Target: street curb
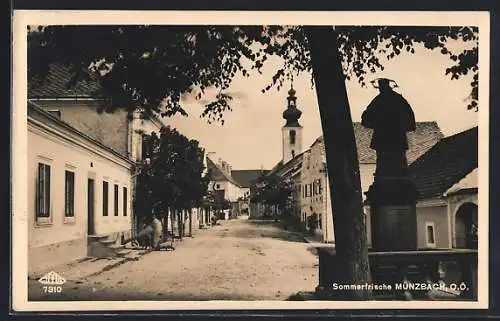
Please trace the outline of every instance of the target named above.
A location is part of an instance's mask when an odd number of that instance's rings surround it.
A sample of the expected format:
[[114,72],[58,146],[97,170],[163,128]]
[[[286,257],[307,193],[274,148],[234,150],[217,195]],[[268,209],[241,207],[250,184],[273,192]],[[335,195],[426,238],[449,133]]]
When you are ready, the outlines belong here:
[[121,265],[129,261],[131,261],[133,260],[128,258],[124,258],[119,261],[105,266],[101,269],[88,275],[84,276],[78,279],[87,279],[85,278],[96,276],[102,273],[112,269]]
[[287,229],[286,230],[282,224],[280,224],[280,228],[291,233],[292,233],[304,241],[304,243],[307,243],[312,244],[312,242],[305,237],[301,232],[294,231],[294,230]]

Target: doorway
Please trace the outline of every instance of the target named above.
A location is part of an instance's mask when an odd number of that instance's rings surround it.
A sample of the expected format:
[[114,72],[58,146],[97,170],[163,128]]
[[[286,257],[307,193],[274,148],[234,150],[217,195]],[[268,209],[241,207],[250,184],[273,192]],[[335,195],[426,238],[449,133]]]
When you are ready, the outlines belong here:
[[466,203],[461,205],[456,214],[455,219],[455,247],[460,248],[477,249],[477,237],[478,215],[478,208],[476,204],[470,203]]
[[95,208],[94,202],[95,198],[95,186],[94,179],[90,178],[88,178],[88,191],[87,196],[88,218],[88,235],[92,235],[95,233],[94,224],[94,216],[95,212],[94,208]]

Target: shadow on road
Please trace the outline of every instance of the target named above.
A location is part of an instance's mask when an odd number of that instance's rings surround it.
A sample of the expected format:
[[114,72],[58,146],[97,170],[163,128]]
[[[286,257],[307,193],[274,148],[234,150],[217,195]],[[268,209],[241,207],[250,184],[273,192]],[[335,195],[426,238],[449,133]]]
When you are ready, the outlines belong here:
[[235,228],[231,227],[221,230],[221,237],[255,238],[271,238],[285,241],[301,243],[307,243],[301,236],[294,232],[290,231],[283,230],[279,222],[277,223],[273,221],[261,221],[263,220],[256,221],[250,220],[245,222],[246,227],[240,228]]
[[274,226],[278,227],[279,226],[279,222],[276,222],[272,219],[268,219],[270,220],[248,220],[244,223],[247,223],[253,225],[258,225],[260,226],[265,225]]

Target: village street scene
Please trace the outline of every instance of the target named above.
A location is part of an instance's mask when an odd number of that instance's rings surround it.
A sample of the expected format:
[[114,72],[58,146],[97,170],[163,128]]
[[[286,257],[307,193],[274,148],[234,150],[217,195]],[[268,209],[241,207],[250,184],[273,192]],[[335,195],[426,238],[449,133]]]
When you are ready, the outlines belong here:
[[36,26],[28,28],[28,183],[28,243],[28,301],[120,301],[124,300],[183,301],[427,300],[476,301],[478,297],[478,247],[483,213],[479,209],[478,166],[479,108],[478,87],[478,27],[294,26]]

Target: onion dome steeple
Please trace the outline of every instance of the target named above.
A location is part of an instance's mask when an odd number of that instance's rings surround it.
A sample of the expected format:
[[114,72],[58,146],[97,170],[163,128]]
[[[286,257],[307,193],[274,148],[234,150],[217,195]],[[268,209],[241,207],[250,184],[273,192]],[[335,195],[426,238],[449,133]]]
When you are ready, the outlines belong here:
[[292,83],[290,90],[288,91],[288,95],[287,99],[288,103],[287,109],[283,112],[283,117],[286,121],[285,127],[301,127],[301,126],[298,121],[301,116],[302,112],[297,108],[296,103],[297,98],[295,95],[296,91],[294,89]]

